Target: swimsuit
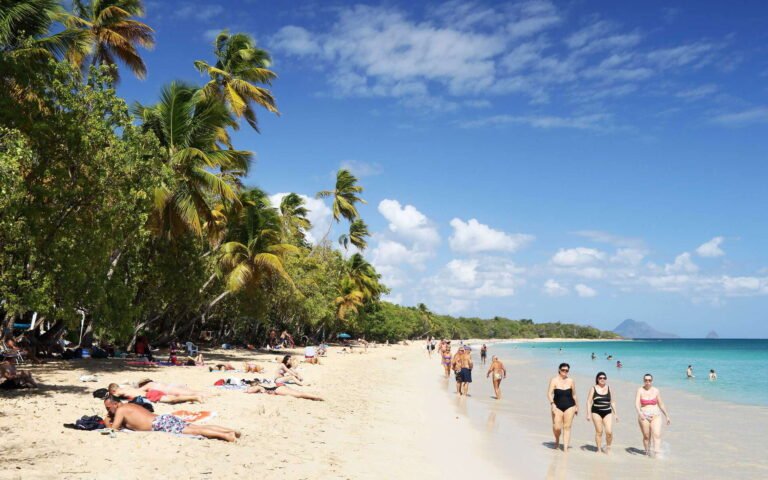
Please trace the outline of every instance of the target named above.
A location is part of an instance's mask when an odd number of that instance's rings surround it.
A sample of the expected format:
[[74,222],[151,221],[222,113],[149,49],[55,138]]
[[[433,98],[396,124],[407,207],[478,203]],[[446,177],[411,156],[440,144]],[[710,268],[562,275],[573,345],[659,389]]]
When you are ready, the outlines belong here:
[[653,420],[655,416],[660,415],[660,410],[658,407],[658,402],[657,397],[650,399],[640,399],[641,408],[649,406],[654,407],[654,408],[647,410],[641,410],[643,417],[649,422]]
[[494,373],[493,376],[494,374],[494,379],[499,380],[503,379],[502,378],[502,374],[500,373]]
[[156,417],[152,423],[152,431],[158,431],[177,434],[181,434],[188,425],[188,423],[176,416],[169,414],[164,414]]
[[449,353],[446,357],[445,353],[442,357],[442,364],[445,366],[449,366],[451,363],[451,356]]
[[553,400],[557,408],[563,412],[576,405],[571,388],[565,389],[559,389],[555,388],[554,391],[554,396]]
[[461,377],[461,382],[464,383],[471,383],[472,381],[471,373],[471,369],[467,368],[462,368],[459,373]]
[[149,401],[154,403],[159,402],[162,397],[165,396],[165,392],[153,389],[151,389],[147,391],[145,396]]
[[601,394],[594,388],[593,404],[592,405],[591,412],[600,415],[601,418],[604,418],[608,415],[612,413],[611,399],[611,395],[609,387],[606,394]]

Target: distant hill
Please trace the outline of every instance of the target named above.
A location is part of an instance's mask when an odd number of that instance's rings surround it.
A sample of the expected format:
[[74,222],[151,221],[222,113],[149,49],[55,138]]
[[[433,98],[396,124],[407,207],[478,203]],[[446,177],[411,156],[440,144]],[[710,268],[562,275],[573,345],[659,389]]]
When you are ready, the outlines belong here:
[[718,339],[720,338],[718,334],[713,330],[707,334],[705,338],[708,339]]
[[611,331],[618,334],[625,338],[678,338],[678,336],[673,334],[661,332],[655,329],[645,322],[641,321],[637,321],[630,319],[626,319]]

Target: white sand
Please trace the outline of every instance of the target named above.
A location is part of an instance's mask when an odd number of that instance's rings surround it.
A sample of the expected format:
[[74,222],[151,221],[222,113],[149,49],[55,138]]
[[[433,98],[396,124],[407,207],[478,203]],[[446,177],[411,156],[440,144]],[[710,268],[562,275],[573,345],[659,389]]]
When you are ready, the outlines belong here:
[[[302,365],[301,370],[311,385],[303,389],[325,396],[326,403],[266,395],[249,395],[236,391],[218,391],[210,386],[217,379],[228,375],[194,367],[129,368],[120,360],[90,360],[58,362],[32,367],[34,374],[44,385],[40,390],[0,392],[0,455],[3,459],[0,478],[93,478],[97,479],[162,478],[229,478],[267,475],[285,479],[436,478],[457,472],[486,474],[486,478],[500,478],[501,472],[479,452],[482,433],[471,427],[469,419],[455,414],[446,395],[437,388],[439,364],[424,360],[425,352],[414,347],[391,346],[368,349],[368,353],[340,354],[334,348],[320,365]],[[147,376],[167,383],[182,383],[217,395],[203,405],[156,405],[156,413],[168,413],[177,409],[218,411],[213,423],[242,429],[243,438],[234,445],[219,441],[182,438],[162,433],[120,433],[115,437],[62,428],[83,415],[104,415],[103,404],[89,393],[114,381],[135,380]],[[218,352],[217,360],[261,359],[269,372],[275,368],[274,355]],[[100,383],[79,383],[79,376],[92,373],[99,374]],[[232,373],[247,378],[253,375]]]

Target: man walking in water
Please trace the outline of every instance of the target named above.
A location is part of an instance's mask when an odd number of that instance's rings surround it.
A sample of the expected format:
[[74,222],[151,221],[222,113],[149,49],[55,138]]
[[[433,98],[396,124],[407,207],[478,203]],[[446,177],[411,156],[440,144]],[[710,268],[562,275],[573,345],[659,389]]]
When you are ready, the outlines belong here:
[[501,399],[500,388],[500,384],[502,379],[506,378],[506,371],[502,362],[498,358],[497,356],[493,356],[492,359],[492,363],[491,363],[487,373],[487,378],[492,375],[492,382],[497,401]]
[[484,344],[483,344],[480,351],[481,359],[481,364],[484,365],[486,364],[487,354],[487,346]]
[[458,371],[457,376],[457,383],[460,378],[460,384],[458,388],[458,394],[468,396],[469,384],[472,382],[471,371],[473,367],[473,363],[471,357],[471,353],[467,352],[465,348],[462,347],[454,358],[454,371]]
[[695,377],[693,373],[693,369],[692,365],[688,365],[686,372],[686,375],[688,379],[692,378],[696,378]]

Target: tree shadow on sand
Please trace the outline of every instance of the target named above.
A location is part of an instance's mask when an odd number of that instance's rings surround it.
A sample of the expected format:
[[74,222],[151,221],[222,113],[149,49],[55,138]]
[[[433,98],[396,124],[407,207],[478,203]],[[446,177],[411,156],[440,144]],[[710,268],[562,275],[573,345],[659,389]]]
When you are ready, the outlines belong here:
[[95,388],[93,385],[82,384],[68,385],[56,385],[38,384],[38,388],[30,388],[7,390],[0,390],[0,398],[10,398],[41,397],[54,397],[63,393],[86,394],[90,395]]

